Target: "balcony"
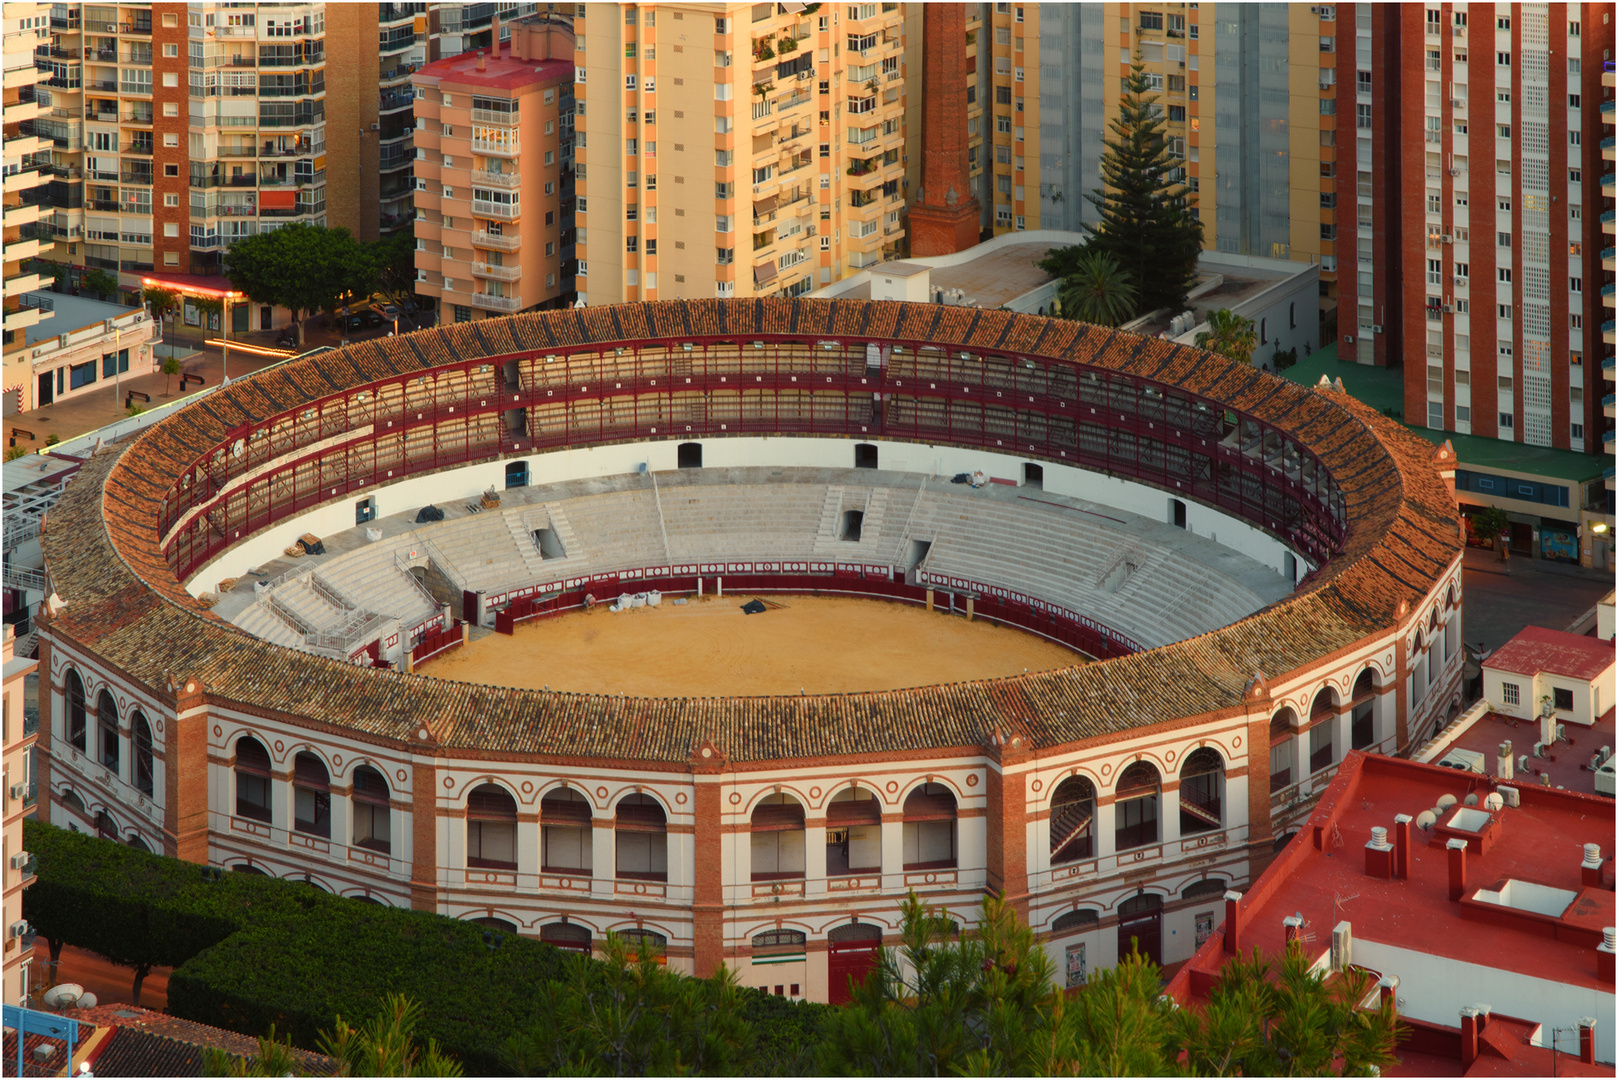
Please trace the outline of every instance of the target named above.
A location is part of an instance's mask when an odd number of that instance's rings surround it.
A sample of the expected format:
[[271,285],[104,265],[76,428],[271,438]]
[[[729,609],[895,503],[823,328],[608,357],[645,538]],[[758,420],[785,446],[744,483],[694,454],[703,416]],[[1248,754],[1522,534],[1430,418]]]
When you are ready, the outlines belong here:
[[520,174],[516,172],[492,172],[485,170],[472,170],[471,175],[472,184],[510,189],[517,189],[520,184]]
[[471,148],[474,153],[506,158],[515,158],[520,154],[519,140],[514,136],[508,140],[491,140],[476,138],[471,139]]
[[511,313],[518,311],[522,305],[520,297],[509,297],[475,292],[470,295],[471,305],[485,309]]
[[514,281],[519,279],[521,273],[520,266],[497,265],[484,263],[472,263],[472,272],[474,276],[506,281]]
[[472,207],[475,215],[506,220],[517,220],[520,216],[520,206],[516,204],[501,203],[478,200],[473,200]]
[[504,251],[517,251],[520,245],[520,237],[515,235],[508,235],[492,234],[483,230],[472,233],[472,241],[475,246]]

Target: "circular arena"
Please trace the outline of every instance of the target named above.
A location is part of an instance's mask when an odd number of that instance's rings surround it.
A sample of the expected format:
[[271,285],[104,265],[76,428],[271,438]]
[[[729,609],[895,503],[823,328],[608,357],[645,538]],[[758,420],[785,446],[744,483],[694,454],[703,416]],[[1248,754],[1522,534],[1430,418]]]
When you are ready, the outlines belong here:
[[[660,947],[672,965],[703,974],[725,962],[767,992],[835,1002],[897,928],[899,900],[912,889],[967,922],[985,890],[1004,891],[1041,935],[1070,986],[1136,941],[1165,964],[1188,957],[1213,926],[1221,896],[1255,878],[1350,751],[1403,753],[1459,707],[1461,546],[1451,490],[1454,460],[1330,386],[1304,388],[1184,345],[1012,312],[860,300],[662,301],[458,324],[304,357],[229,384],[87,461],[47,518],[42,539],[52,593],[41,623],[40,777],[53,821],[201,862],[302,880],[343,895],[485,921],[578,950],[614,931]],[[768,609],[741,624],[751,649],[673,655],[652,633],[712,637],[735,606],[756,596]],[[880,633],[907,648],[856,672],[858,611],[879,600],[912,621]],[[746,667],[812,672],[818,664],[839,679],[771,693],[731,677]],[[1028,643],[1056,650],[1045,664],[1019,659]]]

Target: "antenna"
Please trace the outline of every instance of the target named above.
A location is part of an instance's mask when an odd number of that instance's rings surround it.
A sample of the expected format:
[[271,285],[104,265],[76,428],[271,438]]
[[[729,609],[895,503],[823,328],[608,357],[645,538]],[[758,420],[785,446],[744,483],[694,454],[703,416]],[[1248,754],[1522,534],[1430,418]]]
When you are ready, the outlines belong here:
[[1336,925],[1340,920],[1340,908],[1350,901],[1358,899],[1360,894],[1352,894],[1346,897],[1334,892],[1333,907],[1333,924]]

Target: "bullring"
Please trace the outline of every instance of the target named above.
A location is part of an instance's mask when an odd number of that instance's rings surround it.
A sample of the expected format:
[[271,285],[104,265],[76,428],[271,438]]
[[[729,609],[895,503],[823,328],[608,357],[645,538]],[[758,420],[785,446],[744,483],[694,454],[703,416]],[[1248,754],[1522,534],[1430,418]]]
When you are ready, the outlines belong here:
[[[1198,350],[1069,322],[1003,312],[867,301],[672,301],[537,314],[442,328],[302,358],[228,385],[86,464],[47,520],[43,539],[53,597],[41,626],[41,777],[53,818],[198,861],[298,878],[346,895],[491,921],[580,949],[614,929],[650,939],[687,970],[739,967],[744,984],[826,1000],[897,925],[897,900],[912,888],[965,920],[985,889],[1004,890],[1041,934],[1071,981],[1112,962],[1133,937],[1170,962],[1190,955],[1219,896],[1254,877],[1350,748],[1403,752],[1459,703],[1460,544],[1447,477],[1454,461],[1331,387],[1302,388]],[[884,560],[671,558],[575,580],[465,589],[464,603],[411,626],[354,602],[348,636],[312,633],[294,650],[233,627],[202,598],[306,534],[356,524],[368,498],[382,518],[432,503],[467,505],[515,474],[559,485],[592,476],[628,491],[682,460],[768,487],[771,473],[871,465],[907,493],[972,469],[1050,495],[1022,506],[1058,519],[1072,507],[1124,505],[1262,562],[1293,589],[1230,623],[1147,641],[1025,586],[981,560],[970,578],[894,554]],[[460,617],[478,625],[627,590],[686,591],[707,566],[755,588],[830,589],[918,602],[925,593],[972,595],[983,615],[1082,647],[1098,661],[1054,672],[881,692],[741,698],[649,698],[553,693],[450,682],[383,668]],[[456,585],[425,544],[396,557]]]

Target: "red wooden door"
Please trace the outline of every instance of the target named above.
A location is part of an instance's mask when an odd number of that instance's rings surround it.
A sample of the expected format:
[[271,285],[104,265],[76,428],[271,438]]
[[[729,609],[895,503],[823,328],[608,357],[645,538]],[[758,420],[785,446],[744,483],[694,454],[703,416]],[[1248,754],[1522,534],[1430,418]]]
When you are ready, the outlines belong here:
[[833,1005],[847,1004],[851,999],[851,984],[862,983],[876,965],[880,940],[840,943],[830,943],[829,948],[829,1003]]

